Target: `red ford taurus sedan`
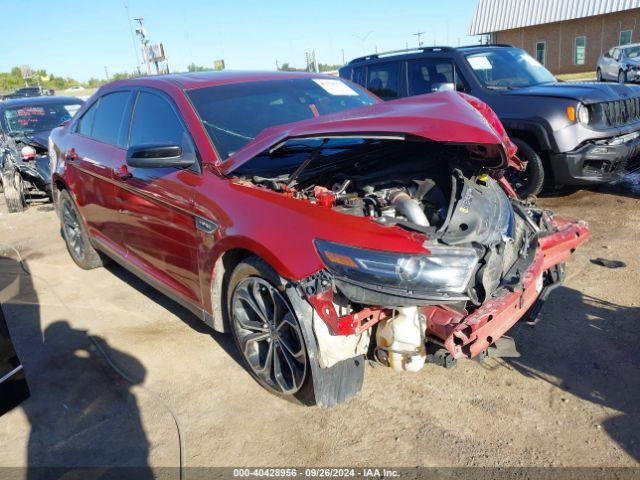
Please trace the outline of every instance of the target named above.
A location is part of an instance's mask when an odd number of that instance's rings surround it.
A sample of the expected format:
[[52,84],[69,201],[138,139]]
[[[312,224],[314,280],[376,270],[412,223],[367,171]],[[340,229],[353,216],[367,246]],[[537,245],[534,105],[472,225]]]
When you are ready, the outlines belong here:
[[115,82],[101,88],[68,124],[53,131],[50,142],[55,195],[64,238],[73,259],[81,268],[96,268],[110,257],[186,307],[219,332],[231,332],[252,376],[272,393],[307,404],[334,405],[360,392],[366,359],[400,370],[418,371],[427,361],[449,366],[458,359],[489,355],[518,354],[505,332],[519,320],[535,316],[548,292],[564,280],[564,260],[590,235],[584,222],[559,219],[528,201],[518,199],[502,174],[507,167],[523,168],[493,111],[476,99],[448,91],[384,103],[353,83],[317,74],[222,72],[162,76]]

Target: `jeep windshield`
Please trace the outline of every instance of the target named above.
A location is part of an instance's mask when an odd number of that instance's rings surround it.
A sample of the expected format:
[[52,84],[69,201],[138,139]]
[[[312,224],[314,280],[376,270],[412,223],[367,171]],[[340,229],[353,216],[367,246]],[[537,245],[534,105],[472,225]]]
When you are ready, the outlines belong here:
[[354,85],[348,84],[339,79],[321,78],[299,78],[295,79],[260,81],[213,86],[190,90],[188,94],[222,160],[224,160],[252,140],[263,130],[270,127],[304,120],[341,111],[374,104],[378,101],[365,91]]
[[508,89],[521,88],[556,82],[555,78],[548,70],[532,57],[522,50],[514,48],[503,48],[466,55],[467,61],[473,70],[477,78],[487,89]]
[[4,113],[4,119],[7,125],[8,133],[14,135],[51,130],[66,121],[71,119],[77,110],[81,107],[81,103],[57,103],[55,104],[43,104],[39,105],[35,104],[24,105],[6,109]]

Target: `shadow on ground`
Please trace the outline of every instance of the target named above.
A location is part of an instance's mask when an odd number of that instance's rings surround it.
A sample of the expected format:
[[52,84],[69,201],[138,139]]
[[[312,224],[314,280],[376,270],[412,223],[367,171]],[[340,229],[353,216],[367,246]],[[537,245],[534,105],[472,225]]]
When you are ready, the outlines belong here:
[[[640,461],[640,365],[640,308],[625,307],[583,294],[570,288],[562,287],[553,293],[544,308],[541,321],[534,327],[519,324],[512,332],[522,356],[507,362],[523,375],[544,380],[547,375],[555,377],[561,388],[570,394],[620,412],[608,418],[602,425],[610,437],[635,459]],[[550,405],[550,408],[563,408],[562,405]]]
[[[32,395],[21,407],[28,419],[31,428],[28,441],[28,467],[27,478],[60,478],[75,467],[101,467],[101,476],[111,467],[135,467],[135,478],[155,478],[148,466],[149,444],[142,425],[137,400],[131,388],[143,382],[146,373],[142,364],[134,356],[112,348],[102,337],[88,337],[87,332],[73,328],[66,319],[50,322],[44,330],[41,324],[40,305],[27,264],[0,255],[0,299],[14,343],[23,364]],[[127,373],[129,382],[114,371],[92,340],[96,342],[113,363]],[[58,467],[53,470],[37,467]]]

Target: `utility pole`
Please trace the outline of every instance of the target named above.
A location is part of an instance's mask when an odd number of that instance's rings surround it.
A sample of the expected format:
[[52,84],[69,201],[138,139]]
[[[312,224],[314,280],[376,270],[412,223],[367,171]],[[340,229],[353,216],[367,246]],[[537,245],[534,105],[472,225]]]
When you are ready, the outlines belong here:
[[151,69],[150,64],[147,53],[147,47],[149,42],[147,39],[146,30],[143,23],[144,19],[141,17],[133,19],[138,22],[138,26],[135,30],[140,39],[143,59],[146,66],[147,74],[150,75],[151,73]]
[[109,81],[109,76],[107,66],[104,66],[105,76],[107,81]]
[[344,66],[345,62],[345,56],[344,49],[341,49],[342,55],[342,63]]
[[415,36],[417,36],[418,43],[418,47],[422,47],[423,46],[422,37],[426,32],[422,31],[424,32],[419,32],[412,34]]

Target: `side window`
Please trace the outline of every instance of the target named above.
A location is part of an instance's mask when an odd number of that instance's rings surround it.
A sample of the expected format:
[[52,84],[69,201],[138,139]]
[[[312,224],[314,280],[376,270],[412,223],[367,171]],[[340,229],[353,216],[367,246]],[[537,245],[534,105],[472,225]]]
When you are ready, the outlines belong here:
[[157,95],[146,92],[141,92],[136,103],[132,122],[129,145],[134,146],[149,144],[167,144],[185,146],[186,131],[170,104],[164,99]]
[[365,67],[355,67],[352,72],[352,76],[351,80],[356,83],[363,86],[365,85]]
[[437,91],[443,84],[450,84],[457,83],[456,88],[462,90],[466,89],[461,81],[455,82],[454,67],[450,60],[433,58],[426,58],[424,59],[408,61],[408,75],[409,95],[417,95],[429,93]]
[[546,65],[546,42],[544,41],[540,41],[536,43],[536,60],[542,65]]
[[124,113],[130,96],[130,92],[116,92],[105,95],[100,99],[93,123],[93,127],[91,136],[97,140],[113,145],[124,147],[119,141],[121,130],[124,126]]
[[574,47],[574,65],[585,65],[586,49],[586,36],[581,35],[576,37],[575,36]]
[[382,64],[372,65],[368,67],[367,76],[367,89],[382,98],[395,98],[399,97],[399,76],[400,62],[391,62]]
[[626,45],[631,43],[632,39],[632,30],[624,30],[620,32],[619,39],[619,45]]
[[77,125],[76,130],[79,134],[86,136],[91,137],[94,119],[98,104],[99,104],[99,99],[87,110],[79,120]]

